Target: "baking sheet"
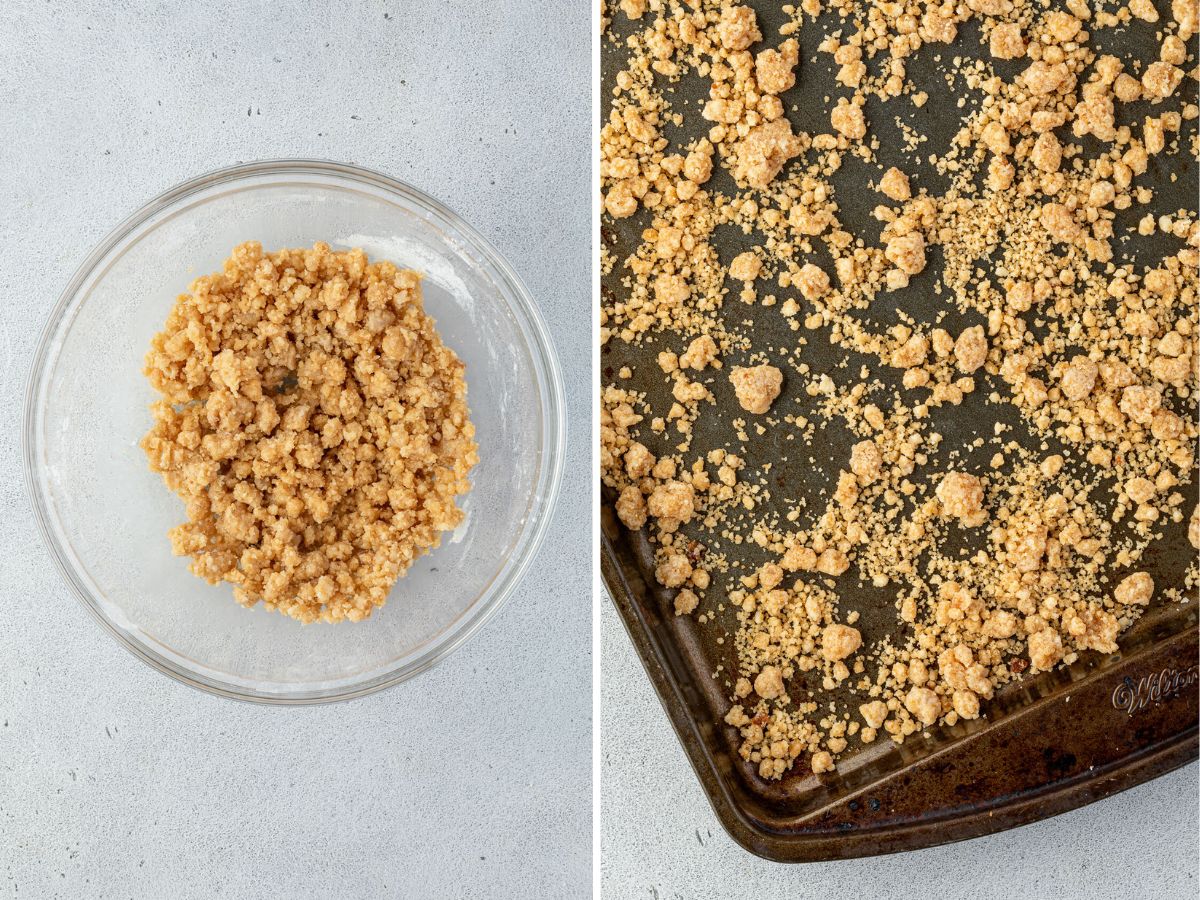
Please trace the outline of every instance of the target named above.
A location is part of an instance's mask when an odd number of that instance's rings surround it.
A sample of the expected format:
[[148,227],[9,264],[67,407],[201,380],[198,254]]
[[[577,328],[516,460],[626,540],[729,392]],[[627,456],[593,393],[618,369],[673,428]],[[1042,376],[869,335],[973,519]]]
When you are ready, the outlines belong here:
[[[652,548],[645,535],[630,535],[614,519],[611,493],[603,492],[602,573],[628,631],[716,810],[735,838],[755,852],[775,859],[822,859],[928,846],[1016,825],[1094,800],[1196,758],[1196,604],[1156,603],[1123,639],[1119,655],[1083,654],[1077,664],[1007,686],[986,706],[986,717],[914,736],[898,746],[883,738],[869,746],[852,741],[833,774],[817,777],[796,767],[780,781],[767,782],[735,753],[740,736],[721,721],[729,706],[729,674],[738,672],[733,642],[717,640],[737,627],[730,609],[705,626],[672,613],[672,592],[653,583]],[[878,162],[912,171],[896,116],[926,137],[921,155],[943,151],[960,124],[959,91],[948,91],[936,61],[980,53],[978,22],[961,26],[955,45],[927,45],[907,61],[909,77],[931,97],[922,110],[903,100],[867,103],[866,116],[879,140]],[[798,495],[819,503],[828,496],[854,436],[837,422],[816,430],[810,446],[787,440],[789,429],[773,428],[746,446],[744,475],[761,473],[769,462],[773,504],[781,518]],[[927,268],[904,290],[879,296],[864,315],[877,333],[897,322],[900,311],[926,321],[939,313],[951,334],[979,320],[932,291],[940,272],[940,248],[933,248]],[[828,131],[826,97],[839,95],[829,55],[815,53],[816,29],[805,21],[797,86],[781,97],[796,130]],[[660,349],[684,350],[687,340],[667,332],[636,348],[612,338],[601,353],[602,384],[625,364],[635,371],[621,386],[645,393],[653,409],[666,410],[669,385],[653,361]],[[981,424],[1004,421],[1016,436],[1030,433],[1013,406],[986,404],[987,388],[968,396],[962,405],[932,410],[932,428],[946,435],[942,448],[962,450]],[[849,154],[833,181],[845,229],[876,243],[882,225],[869,214],[880,198],[867,186],[878,170]],[[867,643],[903,632],[894,610],[894,591],[856,585],[845,603],[863,614],[858,624]],[[732,418],[743,415],[724,376],[705,378],[719,403],[696,421],[693,449],[725,445]],[[1192,551],[1181,523],[1147,551],[1146,565],[1160,587],[1179,586]],[[650,217],[642,210],[629,219],[603,222],[602,237],[618,264],[602,280],[602,290],[621,296],[622,262],[637,246]],[[796,337],[777,310],[727,298],[723,314],[751,324],[757,346],[792,346]],[[705,130],[697,111],[708,83],[693,75],[666,93],[676,111],[687,112],[683,130],[665,129],[679,145]],[[1155,27],[1143,24],[1124,32],[1102,31],[1092,43],[1099,51],[1156,59]],[[1183,154],[1153,159],[1148,183],[1195,199],[1197,172]],[[801,332],[810,338],[803,357],[817,371],[831,371],[845,360],[848,372],[873,361],[830,344],[821,333]],[[602,116],[624,56],[623,48],[602,37]],[[725,264],[756,240],[724,225],[714,242]],[[784,18],[776,4],[754,3],[767,44],[774,45]],[[815,400],[786,391],[771,413],[810,415]],[[1134,241],[1135,259],[1146,261],[1178,246],[1162,237]],[[940,193],[947,183],[926,165],[915,184]],[[730,195],[736,191],[728,174],[718,167],[709,186]],[[711,611],[721,605],[722,576],[716,576],[703,607]],[[770,558],[753,546],[739,552],[750,571]],[[1146,212],[1136,206],[1117,215],[1118,235]],[[656,455],[673,441],[657,439],[647,428],[639,437]],[[997,449],[989,444],[959,459],[984,464]],[[1124,104],[1122,121],[1141,119],[1149,105]],[[612,27],[619,36],[631,33],[630,23],[618,12]],[[839,28],[836,12],[819,19],[826,32]],[[1186,78],[1183,88],[1195,103],[1195,81]],[[746,364],[743,356],[726,355],[725,366]],[[1196,494],[1195,479],[1186,489],[1191,510]],[[1185,124],[1184,137],[1195,131],[1195,121]],[[829,259],[812,256],[829,271]]]

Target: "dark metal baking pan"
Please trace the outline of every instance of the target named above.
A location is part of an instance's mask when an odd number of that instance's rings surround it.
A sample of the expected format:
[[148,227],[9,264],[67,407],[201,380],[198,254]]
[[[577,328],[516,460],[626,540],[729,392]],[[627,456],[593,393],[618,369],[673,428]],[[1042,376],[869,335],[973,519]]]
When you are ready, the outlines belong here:
[[[740,735],[722,722],[729,705],[728,674],[737,669],[731,640],[719,641],[734,625],[728,610],[707,626],[672,612],[672,593],[654,584],[651,546],[645,534],[630,534],[617,521],[606,489],[601,510],[601,575],[680,740],[720,820],[740,844],[760,856],[779,861],[809,861],[870,855],[937,845],[1013,827],[1084,805],[1174,769],[1198,756],[1197,602],[1157,602],[1122,639],[1118,655],[1083,654],[1072,666],[1012,683],[987,704],[983,718],[911,737],[899,746],[884,738],[842,754],[836,772],[818,776],[794,769],[780,781],[766,782],[736,753]],[[979,52],[979,28],[967,24],[955,44],[926,47],[907,63],[916,80],[931,93],[927,108],[867,106],[880,162],[909,168],[893,120],[897,114],[929,136],[922,155],[944,146],[957,127],[956,97],[940,79],[947,59]],[[851,436],[832,426],[818,431],[804,453],[817,463],[781,462],[795,446],[771,430],[747,450],[747,473],[761,473],[769,461],[773,491],[826,495]],[[800,84],[784,97],[789,116],[800,130],[823,130],[814,117],[827,115],[824,97],[841,95],[823,54],[815,65],[815,34],[807,23],[801,38]],[[680,349],[678,336],[663,335],[639,348],[611,340],[600,355],[603,384],[626,364],[635,371],[622,385],[644,393],[660,409],[670,389],[653,362],[659,349]],[[935,300],[936,250],[928,269],[907,289],[873,304],[868,317],[882,331],[901,308],[923,319],[941,311],[949,331],[975,322]],[[870,239],[879,233],[870,211],[880,198],[865,185],[877,172],[851,156],[834,180],[845,227]],[[1158,586],[1179,587],[1193,552],[1180,525],[1150,547],[1145,561]],[[979,418],[1022,426],[1012,409],[983,403],[984,389],[938,424],[948,445],[962,448]],[[846,601],[862,612],[861,628],[870,639],[898,630],[891,604],[846,576],[838,584]],[[725,310],[754,331],[757,343],[775,346],[794,339],[776,310],[745,306],[729,297]],[[1197,171],[1184,152],[1155,162],[1151,183],[1182,196],[1197,196]],[[697,447],[725,433],[736,408],[724,378],[707,378],[719,404],[696,422]],[[602,237],[618,261],[632,253],[650,219],[643,211],[628,219],[603,223]],[[1111,53],[1156,58],[1155,28],[1150,26],[1106,34]],[[829,371],[848,357],[850,372],[863,360],[814,340],[804,353],[815,369]],[[605,105],[625,49],[602,40],[602,98]],[[754,3],[768,43],[775,43],[782,18],[777,4]],[[753,243],[736,229],[725,228],[717,244],[724,263]],[[704,93],[683,83],[667,94],[676,111],[695,111]],[[623,291],[620,262],[602,281],[602,291],[620,296]],[[805,398],[783,396],[781,412],[804,413]],[[1150,238],[1135,249],[1152,255],[1167,247]],[[657,455],[667,447],[647,431],[641,438]],[[715,578],[706,609],[719,610],[720,598]],[[633,29],[618,11],[614,27],[622,37]],[[734,186],[719,172],[712,185],[730,194]],[[1115,226],[1126,228],[1145,210],[1131,210]],[[936,174],[923,172],[921,184],[940,191]],[[760,563],[752,549],[740,551],[751,569]],[[1196,498],[1195,479],[1187,487],[1189,511]],[[1196,82],[1188,78],[1184,88],[1195,103]],[[836,14],[825,13],[821,21],[836,29]],[[1127,114],[1139,118],[1145,112],[1135,103]],[[673,140],[692,136],[671,130]],[[734,355],[726,365],[744,364]]]
[[1107,657],[1091,654],[1070,667],[1011,685],[988,705],[986,718],[912,737],[898,747],[886,739],[840,760],[837,773],[766,782],[737,755],[738,732],[721,721],[725,699],[709,675],[703,627],[673,613],[670,593],[653,584],[646,539],[623,530],[607,502],[602,513],[602,576],[651,681],[719,820],[737,842],[757,855],[776,861],[813,861],[873,855],[929,847],[1003,830],[1073,809],[1156,777],[1197,758],[1197,605],[1150,611],[1123,640],[1120,654]]

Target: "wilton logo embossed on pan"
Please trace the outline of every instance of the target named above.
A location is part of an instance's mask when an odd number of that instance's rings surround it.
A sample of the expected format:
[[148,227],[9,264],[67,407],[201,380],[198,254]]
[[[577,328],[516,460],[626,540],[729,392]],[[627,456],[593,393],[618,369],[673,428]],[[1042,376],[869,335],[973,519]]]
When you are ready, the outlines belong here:
[[1168,669],[1141,678],[1136,681],[1128,675],[1115,687],[1112,696],[1112,703],[1115,708],[1125,711],[1131,717],[1150,704],[1170,699],[1200,680],[1200,666],[1193,665],[1184,670]]

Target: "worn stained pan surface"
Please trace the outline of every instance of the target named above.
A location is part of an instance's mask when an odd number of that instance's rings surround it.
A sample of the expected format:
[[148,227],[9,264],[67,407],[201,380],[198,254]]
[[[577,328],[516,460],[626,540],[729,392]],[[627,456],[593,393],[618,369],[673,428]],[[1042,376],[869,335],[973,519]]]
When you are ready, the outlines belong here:
[[[735,624],[730,613],[718,614],[716,627],[672,615],[672,592],[659,588],[651,575],[652,548],[644,534],[630,534],[617,522],[606,490],[602,510],[602,574],[627,630],[716,813],[737,842],[761,856],[782,861],[822,860],[916,849],[1002,830],[1075,808],[1173,769],[1197,757],[1197,603],[1157,604],[1122,638],[1120,654],[1086,653],[1075,665],[1010,685],[986,706],[985,717],[911,738],[899,747],[883,739],[843,754],[836,772],[819,777],[796,770],[777,782],[766,782],[737,755],[738,733],[721,721],[729,706],[727,673],[737,671],[732,641],[718,642]],[[872,99],[866,108],[882,166],[898,165],[934,194],[945,188],[944,180],[903,153],[896,117],[927,138],[919,153],[943,152],[963,115],[957,99],[979,100],[958,81],[952,90],[944,82],[954,57],[980,54],[978,25],[968,24],[953,47],[928,45],[907,61],[910,78],[931,96],[923,110],[899,99],[884,107]],[[827,425],[800,454],[783,429],[774,429],[746,447],[747,473],[762,473],[762,463],[771,463],[769,487],[779,512],[801,497],[820,508],[854,438],[839,426]],[[783,97],[795,129],[817,133],[828,130],[826,97],[843,96],[824,55],[813,63],[820,34],[840,28],[836,13],[802,29],[799,83]],[[933,292],[941,261],[935,249],[926,270],[905,291],[881,295],[864,315],[879,332],[895,322],[899,309],[925,321],[936,315],[951,333],[975,322]],[[652,360],[661,348],[683,350],[686,338],[667,334],[636,348],[611,340],[601,355],[602,381],[609,383],[624,364],[635,370],[624,386],[645,392],[655,409],[666,409],[668,385]],[[867,185],[880,172],[848,154],[833,181],[843,223],[855,234],[877,241],[880,226],[869,215],[879,198]],[[1029,442],[1029,433],[1010,406],[986,404],[987,390],[978,390],[960,407],[935,410],[933,418],[947,448],[965,446],[968,437],[1002,419]],[[843,609],[859,609],[865,640],[901,634],[891,595],[857,583],[853,569],[837,582]],[[1182,527],[1172,528],[1147,554],[1148,567],[1159,586],[1180,585],[1193,554]],[[755,332],[755,347],[786,347],[796,340],[776,310],[744,306],[729,296],[723,313]],[[1186,150],[1173,157],[1157,158],[1146,179],[1191,207],[1197,195],[1197,171]],[[737,407],[726,380],[707,379],[718,404],[698,421],[694,449],[725,445]],[[1103,52],[1149,60],[1158,58],[1153,26],[1141,25],[1092,41]],[[700,135],[698,109],[708,85],[693,76],[667,92],[675,111],[687,112],[684,128],[666,132],[675,141]],[[634,218],[603,224],[602,238],[618,261],[634,251],[649,220],[642,210]],[[865,361],[811,334],[804,358],[818,371],[832,371],[845,359],[850,373]],[[603,102],[625,60],[624,48],[602,39]],[[715,239],[724,262],[753,245],[753,239],[727,226]],[[1143,263],[1179,247],[1160,237],[1126,245]],[[773,45],[783,19],[775,4],[755,3],[763,33]],[[778,412],[810,413],[808,398],[785,389]],[[720,548],[751,570],[764,562],[753,550]],[[603,292],[622,295],[620,264],[601,280]],[[1135,103],[1122,108],[1123,121],[1139,122],[1150,108]],[[996,448],[989,444],[965,460],[982,468]],[[1145,212],[1136,208],[1118,215],[1118,234]],[[641,437],[657,455],[668,447],[647,430]],[[732,195],[732,181],[720,170],[711,185]],[[612,30],[623,37],[632,29],[618,11]],[[704,608],[718,607],[717,578]],[[1183,84],[1195,103],[1195,81]],[[1186,509],[1196,501],[1193,480]],[[1165,21],[1170,8],[1158,2]]]

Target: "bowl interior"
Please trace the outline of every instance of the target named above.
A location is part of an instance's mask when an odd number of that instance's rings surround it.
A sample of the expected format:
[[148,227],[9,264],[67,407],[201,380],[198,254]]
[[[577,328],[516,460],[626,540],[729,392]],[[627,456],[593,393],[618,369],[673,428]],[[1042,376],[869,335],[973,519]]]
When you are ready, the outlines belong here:
[[[288,172],[232,179],[166,204],[114,246],[83,281],[48,339],[44,375],[34,382],[32,477],[60,556],[103,617],[143,650],[196,679],[239,692],[271,696],[339,692],[432,660],[482,613],[521,561],[546,491],[545,370],[513,287],[472,239],[418,198],[336,176]],[[463,524],[397,582],[386,605],[364,623],[302,625],[277,613],[237,606],[229,584],[210,586],[187,572],[188,559],[173,556],[165,532],[184,518],[182,503],[149,468],[137,442],[152,424],[148,407],[155,395],[140,371],[151,337],[160,329],[175,298],[195,276],[218,270],[234,245],[252,238],[269,250],[324,240],[337,249],[360,247],[372,257],[422,271],[425,303],[447,344],[464,360],[481,461],[472,474],[473,491],[459,500],[467,514]]]

